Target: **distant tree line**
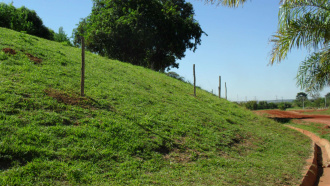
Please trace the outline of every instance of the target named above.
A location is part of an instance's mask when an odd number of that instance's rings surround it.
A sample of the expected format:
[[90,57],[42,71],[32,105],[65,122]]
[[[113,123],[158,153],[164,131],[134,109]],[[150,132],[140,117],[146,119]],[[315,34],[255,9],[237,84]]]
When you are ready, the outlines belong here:
[[273,103],[272,102],[268,103],[267,101],[259,101],[261,102],[253,101],[244,102],[238,103],[241,105],[246,107],[247,109],[252,110],[277,109],[279,109],[284,110],[288,108],[307,108],[305,109],[320,108],[329,107],[330,105],[330,93],[327,93],[324,98],[320,98],[319,94],[312,95],[311,99],[308,98],[308,94],[304,92],[300,92],[296,94],[296,99],[291,103],[287,102]]
[[308,109],[309,108],[318,108],[329,107],[330,103],[330,93],[327,93],[324,98],[322,98],[317,94],[312,95],[312,98],[308,98],[308,94],[301,92],[297,93],[297,94],[296,98],[293,103],[295,107],[303,107]]
[[46,27],[41,19],[34,10],[30,10],[23,6],[20,8],[15,8],[12,3],[8,4],[0,3],[0,27],[2,27],[25,33],[46,39],[61,42],[65,42],[71,46],[70,40],[64,32],[62,26],[59,30],[59,33],[55,33],[53,30]]
[[271,102],[268,103],[267,101],[258,101],[260,102],[254,101],[247,101],[249,102],[245,102],[239,103],[239,104],[246,107],[247,109],[252,110],[258,110],[273,109],[277,109],[286,110],[287,108],[291,108],[293,107],[292,103],[286,102],[275,103]]

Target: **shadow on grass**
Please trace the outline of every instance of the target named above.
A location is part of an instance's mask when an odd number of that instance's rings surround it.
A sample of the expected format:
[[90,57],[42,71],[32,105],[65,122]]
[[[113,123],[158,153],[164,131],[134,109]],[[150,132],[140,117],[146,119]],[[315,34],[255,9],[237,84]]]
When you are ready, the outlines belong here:
[[293,119],[289,118],[270,118],[277,122],[284,124],[288,123]]
[[78,106],[87,109],[103,109],[105,110],[114,112],[115,110],[113,106],[109,105],[101,105],[99,102],[92,98],[87,96],[85,97],[80,96],[78,93],[70,93],[59,90],[58,90],[51,88],[47,88],[49,89],[45,89],[44,91],[48,96],[53,98],[57,100],[59,103],[63,103],[69,105]]

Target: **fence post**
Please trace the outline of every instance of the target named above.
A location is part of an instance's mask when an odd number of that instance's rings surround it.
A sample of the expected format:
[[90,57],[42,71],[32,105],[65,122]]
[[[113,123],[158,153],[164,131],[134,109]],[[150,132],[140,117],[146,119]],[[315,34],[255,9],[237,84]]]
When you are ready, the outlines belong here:
[[219,76],[219,85],[218,90],[219,94],[219,98],[221,98],[221,76]]
[[227,90],[226,81],[225,84],[225,98],[227,101]]
[[196,96],[196,81],[195,68],[195,64],[193,64],[193,69],[194,83],[194,96]]
[[81,37],[82,47],[82,55],[81,53],[82,59],[81,75],[81,96],[85,96],[84,91],[84,87],[85,81],[84,83],[85,75],[85,44],[84,37]]

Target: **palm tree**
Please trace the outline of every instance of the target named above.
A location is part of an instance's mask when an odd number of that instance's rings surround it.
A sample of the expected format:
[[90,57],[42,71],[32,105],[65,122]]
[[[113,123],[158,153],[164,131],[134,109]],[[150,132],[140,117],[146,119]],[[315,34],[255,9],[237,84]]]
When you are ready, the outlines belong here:
[[208,3],[215,4],[224,6],[233,7],[237,7],[241,4],[243,4],[248,0],[206,0],[204,1]]
[[276,34],[272,36],[271,42],[273,43],[273,47],[271,55],[270,64],[274,64],[276,62],[280,62],[286,58],[288,52],[290,52],[292,48],[301,48],[301,47],[316,51],[309,56],[300,65],[297,76],[297,85],[309,92],[316,92],[323,89],[326,86],[330,85],[330,42],[330,2],[327,0],[283,0],[279,12],[279,21],[278,30]]
[[[270,58],[270,64],[279,63],[286,58],[288,53],[294,48],[305,48],[316,51],[309,56],[300,65],[297,76],[297,85],[309,92],[313,92],[321,90],[325,87],[330,85],[330,0],[280,0],[280,4],[278,29],[275,35],[273,35],[270,41],[273,43],[273,47]],[[248,0],[204,0],[207,2],[230,7],[237,7],[241,4],[245,3]]]

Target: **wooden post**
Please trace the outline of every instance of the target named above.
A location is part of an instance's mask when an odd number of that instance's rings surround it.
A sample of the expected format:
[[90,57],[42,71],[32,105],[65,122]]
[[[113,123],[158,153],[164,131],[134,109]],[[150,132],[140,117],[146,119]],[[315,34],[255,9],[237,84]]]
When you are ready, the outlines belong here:
[[81,96],[85,96],[84,93],[84,87],[85,81],[84,83],[85,75],[85,44],[84,37],[81,38],[82,48],[82,60],[81,75]]
[[196,96],[196,81],[195,68],[195,64],[193,64],[193,69],[194,83],[194,96]]
[[221,98],[221,76],[219,76],[219,85],[218,90],[219,94],[219,98]]
[[225,84],[225,98],[227,101],[227,90],[226,81]]

